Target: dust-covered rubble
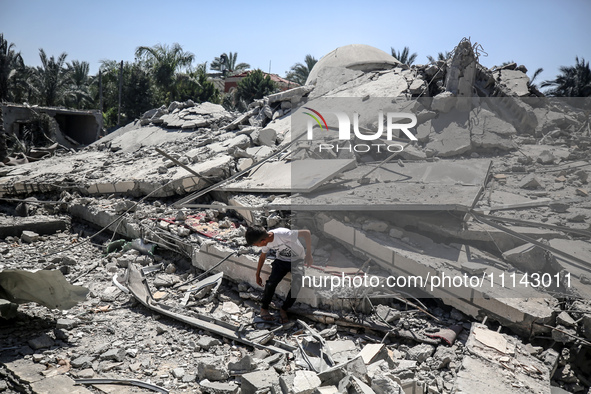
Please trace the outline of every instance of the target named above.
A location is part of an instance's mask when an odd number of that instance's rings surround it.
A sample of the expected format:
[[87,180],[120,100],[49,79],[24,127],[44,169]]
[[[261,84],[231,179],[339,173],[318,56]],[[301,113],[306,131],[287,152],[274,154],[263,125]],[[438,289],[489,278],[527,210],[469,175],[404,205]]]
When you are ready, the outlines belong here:
[[[11,298],[2,288],[0,392],[113,392],[92,378],[144,385],[128,392],[215,393],[521,393],[588,392],[590,385],[591,306],[589,177],[589,112],[584,101],[547,99],[529,83],[526,67],[514,64],[488,69],[478,63],[479,48],[463,39],[448,60],[409,67],[375,48],[359,45],[341,47],[325,56],[312,71],[306,85],[251,102],[244,113],[234,113],[212,103],[177,102],[148,111],[139,119],[77,152],[59,151],[44,160],[1,169],[0,273],[46,270],[89,292],[65,311]],[[311,229],[314,265],[304,272],[320,284],[303,290],[286,326],[258,318],[262,291],[254,277],[259,248],[248,246],[243,235],[249,225]],[[304,142],[305,126],[294,121],[303,107],[321,112],[326,100],[344,99],[342,111],[353,110],[361,103],[381,105],[383,96],[399,110],[416,114],[415,141],[406,141],[402,152],[348,150],[333,136]],[[421,288],[416,292],[383,291],[369,286],[335,286],[335,281],[370,276],[382,284],[394,276],[428,274],[489,278],[490,288]],[[295,192],[266,192],[265,163],[291,163],[304,159],[315,170],[332,171]],[[540,282],[551,280],[553,286],[492,286],[493,278],[526,278],[528,285],[536,275]],[[284,280],[271,306],[274,310],[290,288]],[[335,170],[324,161],[336,159],[352,164]],[[359,126],[370,130],[377,125],[360,115]],[[317,149],[323,143],[337,145],[341,150]],[[291,186],[299,174],[284,174]],[[240,176],[252,180],[248,187],[240,186]],[[347,143],[364,144],[358,134]],[[391,141],[399,142],[406,136],[401,133]]]

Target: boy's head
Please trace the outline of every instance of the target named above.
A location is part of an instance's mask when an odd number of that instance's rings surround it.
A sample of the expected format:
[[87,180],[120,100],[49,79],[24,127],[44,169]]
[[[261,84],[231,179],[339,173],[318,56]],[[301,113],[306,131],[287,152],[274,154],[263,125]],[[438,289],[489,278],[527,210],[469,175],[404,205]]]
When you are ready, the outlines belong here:
[[245,234],[246,243],[250,246],[256,246],[261,247],[266,245],[271,240],[269,234],[263,227],[259,226],[254,226],[248,228]]

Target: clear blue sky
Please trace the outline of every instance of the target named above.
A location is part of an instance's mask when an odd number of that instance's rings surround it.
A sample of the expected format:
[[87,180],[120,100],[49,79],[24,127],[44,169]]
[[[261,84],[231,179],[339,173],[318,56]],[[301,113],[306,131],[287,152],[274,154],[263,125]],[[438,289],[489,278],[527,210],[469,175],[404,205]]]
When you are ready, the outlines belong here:
[[68,54],[67,60],[89,61],[91,74],[96,74],[102,59],[133,61],[136,47],[179,42],[186,51],[194,53],[197,62],[211,61],[224,52],[238,52],[238,60],[268,72],[270,63],[272,72],[283,76],[295,62],[302,62],[307,53],[319,58],[337,47],[349,44],[367,44],[389,52],[391,46],[400,51],[405,45],[418,54],[415,64],[427,63],[426,56],[452,50],[463,37],[470,37],[472,41],[481,44],[488,57],[481,57],[480,62],[488,67],[512,60],[527,67],[530,75],[541,66],[545,70],[538,80],[554,79],[560,65],[574,65],[576,55],[591,61],[591,0],[550,0],[382,1],[248,1],[144,1],[34,0],[0,0],[0,33],[20,51],[27,65],[39,66],[39,48],[43,48],[49,56],[59,56],[63,51]]

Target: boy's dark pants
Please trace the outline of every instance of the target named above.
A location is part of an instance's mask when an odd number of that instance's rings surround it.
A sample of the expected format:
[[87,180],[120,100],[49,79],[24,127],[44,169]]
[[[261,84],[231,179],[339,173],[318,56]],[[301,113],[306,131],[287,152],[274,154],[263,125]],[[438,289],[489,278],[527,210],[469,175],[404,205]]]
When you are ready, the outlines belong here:
[[[295,302],[300,289],[301,289],[302,278],[301,267],[302,260],[298,260],[290,262],[277,259],[272,263],[272,268],[271,273],[265,284],[262,300],[262,309],[268,309],[273,296],[278,285],[288,272],[292,272],[292,285],[281,308],[282,310],[287,311]],[[292,288],[295,293],[295,297],[292,297]]]

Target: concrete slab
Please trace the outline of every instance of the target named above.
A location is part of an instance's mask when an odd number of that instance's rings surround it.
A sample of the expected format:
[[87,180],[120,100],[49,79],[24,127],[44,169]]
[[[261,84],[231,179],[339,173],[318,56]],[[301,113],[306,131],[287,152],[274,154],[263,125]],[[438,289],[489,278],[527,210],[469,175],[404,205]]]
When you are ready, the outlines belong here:
[[301,160],[290,162],[274,162],[266,163],[252,171],[248,177],[233,183],[230,183],[218,189],[224,191],[272,192],[309,192],[314,190],[330,179],[342,172],[352,168],[356,165],[355,159],[342,159],[340,160]]
[[4,238],[7,236],[20,236],[23,231],[34,231],[39,234],[53,234],[59,231],[63,231],[68,228],[70,220],[67,218],[36,215],[37,216],[23,217],[0,217],[0,238]]
[[376,180],[366,185],[361,185],[356,181],[375,167],[371,166],[360,166],[342,174],[342,179],[348,182],[339,189],[309,194],[309,195],[292,197],[293,209],[308,210],[347,210],[354,209],[383,211],[404,210],[467,210],[473,203],[484,181],[490,164],[489,160],[471,160],[464,162],[407,163],[402,168],[396,163],[386,163],[370,175]]
[[[469,352],[464,358],[454,386],[455,393],[482,393],[486,394],[501,393],[530,392],[550,394],[550,372],[544,363],[524,349],[524,345],[516,337],[498,333],[490,330],[484,325],[477,323],[473,323],[466,346]],[[510,369],[510,374],[505,372]]]
[[[521,276],[515,275],[515,286],[507,282],[504,288],[499,281],[504,274],[508,278],[509,273],[490,266],[481,276],[472,276],[478,280],[478,286],[471,286],[468,282],[452,284],[452,278],[447,282],[433,281],[435,277],[444,278],[462,277],[467,274],[461,271],[461,265],[458,261],[460,250],[436,243],[426,244],[418,244],[419,249],[406,248],[395,242],[388,236],[382,233],[364,231],[359,227],[341,222],[326,215],[317,215],[320,229],[327,235],[339,241],[351,250],[371,258],[382,267],[398,277],[408,278],[412,277],[421,278],[418,282],[397,283],[404,291],[422,296],[431,296],[442,299],[446,302],[451,299],[454,307],[467,314],[477,317],[484,315],[494,319],[518,332],[528,335],[532,332],[540,331],[541,327],[532,323],[544,321],[549,322],[553,319],[556,301],[552,296],[529,287],[518,286]],[[353,242],[350,241],[353,230]]]

